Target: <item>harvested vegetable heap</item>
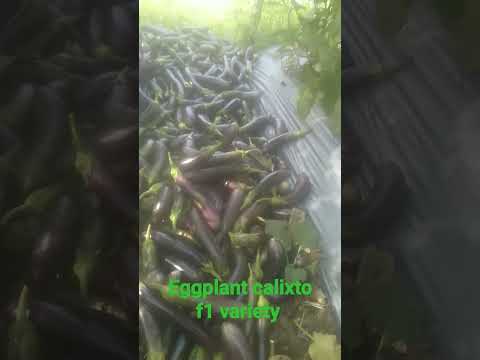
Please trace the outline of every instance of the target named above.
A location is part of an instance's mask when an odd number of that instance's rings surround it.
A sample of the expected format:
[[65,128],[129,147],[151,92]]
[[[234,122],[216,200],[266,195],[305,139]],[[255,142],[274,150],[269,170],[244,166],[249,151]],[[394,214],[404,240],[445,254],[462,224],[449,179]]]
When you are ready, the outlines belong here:
[[[144,26],[140,34],[140,170],[139,174],[141,250],[140,269],[140,319],[142,327],[142,353],[149,359],[201,359],[209,353],[236,359],[266,359],[275,354],[285,354],[295,359],[308,358],[317,359],[320,353],[314,349],[321,347],[305,329],[318,331],[318,327],[307,325],[309,319],[319,325],[319,305],[318,292],[308,298],[277,296],[255,296],[254,292],[238,297],[211,296],[207,299],[216,314],[223,306],[263,306],[270,303],[280,304],[282,310],[279,323],[272,329],[268,319],[247,319],[243,321],[222,321],[220,315],[208,321],[197,320],[194,315],[195,299],[168,296],[167,288],[170,278],[186,282],[211,282],[213,278],[232,283],[247,280],[249,284],[283,278],[290,259],[295,258],[298,270],[311,275],[319,252],[288,244],[266,232],[267,222],[276,220],[286,224],[305,217],[302,211],[293,208],[308,196],[311,185],[305,174],[293,174],[277,152],[280,147],[305,135],[305,131],[287,132],[279,119],[263,112],[260,102],[261,94],[250,82],[256,58],[252,47],[242,49],[216,38],[205,29],[185,28],[175,31],[159,27]],[[320,337],[338,355],[334,336],[317,333]],[[216,338],[221,338],[222,347],[217,343]],[[298,318],[299,313],[308,320]]]
[[137,59],[138,3],[134,0],[91,1],[77,0],[24,0],[3,3],[0,26],[0,76],[2,84],[0,102],[0,289],[0,359],[13,360],[76,359],[129,360],[138,359],[138,212],[137,193],[138,105],[137,90],[138,78]]

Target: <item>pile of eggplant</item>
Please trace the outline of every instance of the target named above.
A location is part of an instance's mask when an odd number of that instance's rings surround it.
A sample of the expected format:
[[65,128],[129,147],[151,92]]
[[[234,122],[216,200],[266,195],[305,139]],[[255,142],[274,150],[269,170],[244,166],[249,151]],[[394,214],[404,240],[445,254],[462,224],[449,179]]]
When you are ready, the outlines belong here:
[[5,3],[0,16],[0,78],[2,83],[0,101],[0,289],[0,358],[12,360],[61,359],[83,359],[88,358],[132,360],[138,358],[138,180],[137,176],[138,126],[138,5],[136,1],[25,0]]
[[[279,240],[265,234],[265,219],[289,219],[293,210],[308,196],[311,186],[308,177],[303,174],[293,174],[277,152],[281,147],[306,135],[306,131],[288,132],[279,120],[261,110],[261,92],[254,87],[251,80],[256,58],[252,47],[242,49],[214,36],[206,29],[192,27],[173,30],[158,26],[140,27],[139,67],[140,145],[139,159],[140,227],[140,287],[141,359],[208,359],[212,356],[243,360],[268,359],[274,346],[272,332],[283,332],[281,324],[275,329],[269,329],[269,320],[222,321],[217,317],[211,320],[197,320],[194,315],[194,301],[168,296],[168,283],[171,278],[185,282],[209,282],[216,278],[226,282],[268,282],[284,276],[287,258],[293,259]],[[219,306],[266,303],[282,304],[286,308],[296,301],[293,297],[273,296],[259,299],[250,292],[248,296],[208,298],[216,312]],[[288,317],[286,309],[281,316],[286,321]],[[308,356],[304,348],[301,356]]]

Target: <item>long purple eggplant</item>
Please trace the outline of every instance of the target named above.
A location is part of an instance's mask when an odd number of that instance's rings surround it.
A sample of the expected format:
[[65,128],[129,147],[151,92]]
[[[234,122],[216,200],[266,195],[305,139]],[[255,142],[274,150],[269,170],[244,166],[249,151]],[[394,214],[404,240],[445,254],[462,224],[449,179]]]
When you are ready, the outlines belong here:
[[153,313],[174,323],[181,328],[193,338],[198,343],[210,349],[214,349],[215,345],[212,337],[201,325],[185,314],[179,311],[177,307],[167,302],[161,298],[155,295],[155,293],[145,285],[141,284],[139,290],[140,303],[150,309]]

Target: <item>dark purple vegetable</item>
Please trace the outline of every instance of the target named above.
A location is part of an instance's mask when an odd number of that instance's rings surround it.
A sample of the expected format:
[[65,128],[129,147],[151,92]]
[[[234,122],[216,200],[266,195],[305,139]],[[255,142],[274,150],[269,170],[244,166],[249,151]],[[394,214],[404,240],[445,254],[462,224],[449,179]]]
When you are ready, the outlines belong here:
[[235,249],[233,252],[234,261],[234,265],[233,269],[230,274],[227,282],[234,283],[238,283],[248,278],[248,263],[246,255],[242,249]]
[[97,146],[100,151],[117,152],[126,149],[138,149],[138,126],[129,126],[111,130],[107,134],[102,134],[97,141]]
[[308,195],[311,189],[311,184],[309,179],[307,175],[302,173],[297,176],[295,184],[293,191],[285,196],[284,198],[288,203],[291,206],[305,199]]
[[250,205],[257,198],[266,195],[271,192],[273,187],[276,186],[287,179],[290,175],[289,171],[282,169],[270,173],[261,179],[255,187],[255,188],[250,191],[242,206],[244,208]]
[[[252,47],[241,49],[215,38],[207,29],[183,28],[172,30],[148,27],[141,31],[140,55],[142,80],[140,86],[147,96],[163,109],[159,114],[141,122],[141,144],[164,140],[170,159],[170,171],[165,171],[150,184],[153,193],[161,184],[175,183],[181,196],[175,198],[168,221],[165,214],[162,221],[156,223],[146,216],[140,230],[150,235],[160,261],[154,273],[141,275],[152,297],[158,297],[161,321],[175,323],[169,334],[163,336],[168,344],[167,359],[184,356],[185,338],[190,338],[195,347],[191,356],[206,359],[221,351],[223,357],[243,360],[254,359],[267,360],[269,355],[268,319],[238,319],[226,321],[220,316],[220,306],[257,306],[266,304],[266,299],[253,293],[253,283],[283,276],[287,262],[286,251],[277,239],[269,239],[266,233],[267,219],[289,220],[291,213],[288,208],[308,195],[309,181],[300,174],[294,183],[287,165],[276,152],[282,144],[302,136],[301,132],[282,135],[285,130],[284,124],[265,112],[260,99],[262,93],[251,79],[256,58]],[[179,296],[168,295],[168,280],[197,281],[213,277],[224,283],[237,283],[248,279],[249,295],[184,299]],[[200,326],[200,330],[212,329],[219,335],[223,345],[220,349],[214,338],[209,338],[217,348],[201,349],[206,339],[195,340],[187,330],[190,325]],[[198,303],[211,303],[214,321],[194,319]],[[149,242],[141,243],[144,264],[149,264]],[[142,209],[153,209],[153,201],[145,195],[141,197]],[[153,163],[142,154],[144,160],[142,174],[150,173]],[[283,305],[284,298],[271,297],[271,301]],[[173,336],[177,338],[176,348],[171,348]],[[287,347],[279,343],[279,350]]]
[[150,183],[152,184],[158,180],[159,180],[163,173],[166,169],[168,162],[168,158],[167,154],[168,150],[164,141],[156,141],[153,145],[150,153],[151,155],[149,159],[148,159],[152,165],[148,174],[148,178]]
[[196,342],[210,349],[214,349],[215,347],[212,337],[207,332],[199,323],[194,321],[190,317],[179,311],[177,307],[156,296],[154,292],[143,284],[141,284],[139,290],[140,304],[145,306],[157,315],[168,320],[173,322],[192,337]]
[[240,107],[241,107],[241,101],[239,98],[235,98],[231,100],[219,111],[219,114],[223,114],[235,111],[236,110]]
[[287,266],[287,259],[285,250],[281,242],[274,238],[270,238],[267,243],[265,250],[266,254],[266,261],[262,264],[263,276],[263,281],[267,282],[271,281],[276,278],[283,278],[286,264]]
[[257,201],[249,207],[244,210],[239,218],[236,222],[234,226],[234,232],[242,232],[247,231],[250,227],[257,219],[257,217],[261,216],[265,213],[269,206],[268,202],[261,201]]
[[88,187],[99,194],[100,197],[104,199],[116,210],[128,220],[134,223],[138,220],[138,203],[137,199],[126,194],[125,190],[108,172],[98,160],[93,164],[93,168],[88,178]]
[[169,256],[164,259],[165,264],[170,267],[174,270],[178,271],[180,276],[180,281],[185,282],[201,282],[205,280],[205,275],[200,268],[194,266],[183,260]]
[[208,261],[207,259],[198,246],[192,242],[186,242],[188,241],[177,235],[167,233],[158,231],[152,231],[151,236],[156,248],[159,253],[164,255],[171,254],[175,255],[182,259],[198,266],[201,266]]
[[138,358],[138,348],[132,340],[131,332],[123,322],[105,313],[90,309],[71,309],[65,306],[55,304],[46,302],[33,302],[30,307],[31,319],[41,333],[53,337],[58,341],[85,347],[95,351],[98,355],[109,356],[124,360],[132,360]]
[[191,341],[183,334],[181,334],[177,339],[170,353],[167,358],[169,360],[185,360],[187,359],[192,347]]
[[214,152],[219,148],[221,144],[211,146],[206,149],[202,150],[197,154],[191,157],[186,158],[181,160],[178,164],[179,169],[184,172],[187,172],[198,168],[207,163],[207,162]]
[[171,209],[173,204],[174,198],[174,190],[172,185],[166,184],[162,189],[159,194],[158,199],[153,208],[152,214],[153,222],[158,224],[169,217]]
[[240,210],[246,195],[246,190],[244,184],[235,184],[233,190],[230,194],[229,198],[226,205],[219,231],[216,237],[216,242],[221,243],[224,238],[232,228],[237,220],[240,214],[241,210]]
[[244,125],[243,124],[240,128],[240,132],[241,134],[250,133],[257,133],[269,124],[272,120],[270,115],[262,115],[256,117]]
[[178,186],[190,196],[191,196],[195,203],[195,205],[199,209],[209,225],[213,230],[217,229],[220,223],[220,217],[218,213],[209,203],[205,196],[187,179],[183,176],[176,176],[175,181]]
[[223,165],[226,165],[226,163],[233,163],[231,162],[239,163],[242,159],[244,157],[244,153],[242,151],[238,151],[234,150],[236,151],[222,152],[217,152],[212,155],[208,160],[205,167],[215,167]]
[[233,165],[221,165],[219,166],[211,167],[199,169],[195,171],[185,173],[184,175],[187,180],[193,183],[200,183],[211,182],[216,181],[217,182],[223,179],[232,177],[236,175],[241,174],[246,172],[245,166]]
[[140,305],[139,310],[139,316],[140,328],[142,336],[146,341],[147,352],[157,353],[161,353],[165,351],[164,346],[162,342],[162,332],[159,324],[153,315],[151,310],[149,310],[146,306]]
[[279,147],[288,143],[299,139],[306,135],[308,133],[305,131],[297,131],[293,132],[289,132],[283,133],[274,137],[270,139],[264,144],[263,149],[266,152],[272,152],[276,151]]
[[232,86],[230,82],[224,80],[219,77],[208,76],[195,74],[193,76],[197,82],[201,85],[206,87],[206,88],[220,91],[223,90],[227,90],[231,88]]
[[[64,100],[56,93],[48,87],[42,87],[38,91],[34,100],[32,111],[41,115],[37,122],[28,127],[32,134],[27,134],[27,138],[30,143],[28,149],[29,154],[22,165],[23,169],[21,179],[24,191],[27,193],[47,183],[54,175],[58,176],[69,170],[66,166],[72,164],[73,154],[71,135],[68,126],[68,118],[66,104]],[[59,158],[58,153],[58,148],[62,148],[62,156],[64,159]],[[51,167],[49,171],[45,171],[45,164],[51,163]],[[57,159],[54,163],[51,161]]]
[[257,360],[268,360],[269,347],[268,332],[268,319],[262,318],[257,320],[257,341],[258,345],[257,349]]
[[32,253],[32,285],[37,288],[50,277],[55,276],[55,274],[63,269],[68,262],[69,258],[73,259],[73,254],[75,239],[73,230],[78,216],[73,200],[67,196],[63,196],[58,202],[51,215],[51,221],[46,231],[40,235],[34,245]]
[[0,108],[0,118],[5,119],[6,124],[11,128],[21,130],[23,126],[28,114],[31,109],[31,105],[34,98],[35,93],[35,89],[33,85],[29,83],[24,83],[19,86],[15,91],[12,97],[4,107]]
[[255,358],[252,350],[248,342],[246,337],[242,331],[240,327],[230,322],[224,322],[221,326],[221,337],[223,345],[227,354],[229,359],[236,360],[254,360]]
[[194,207],[191,211],[191,217],[193,229],[193,233],[195,234],[197,239],[201,244],[204,249],[205,249],[216,268],[216,269],[222,273],[227,270],[227,265],[225,260],[225,256],[215,242],[214,235],[198,210]]

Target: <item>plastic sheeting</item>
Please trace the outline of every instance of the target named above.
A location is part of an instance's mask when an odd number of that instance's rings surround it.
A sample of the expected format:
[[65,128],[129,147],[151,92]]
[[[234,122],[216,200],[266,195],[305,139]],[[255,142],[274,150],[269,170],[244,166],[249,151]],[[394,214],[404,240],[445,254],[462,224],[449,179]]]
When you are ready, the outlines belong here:
[[277,47],[262,52],[256,64],[252,83],[263,92],[261,104],[266,112],[271,114],[284,123],[288,130],[296,130],[307,127],[311,128],[312,132],[304,138],[284,148],[282,154],[294,173],[304,172],[308,175],[312,183],[312,192],[304,206],[310,216],[320,235],[319,246],[323,255],[318,268],[321,285],[326,295],[333,306],[339,325],[341,321],[341,162],[341,154],[340,143],[327,126],[327,116],[318,106],[314,106],[306,120],[300,120],[296,113],[296,101],[298,94],[299,84],[282,70],[281,57]]
[[387,65],[406,54],[415,56],[413,66],[381,85],[359,101],[352,99],[343,102],[343,115],[362,143],[372,166],[392,160],[402,168],[411,191],[411,198],[408,216],[403,217],[396,231],[389,235],[388,243],[396,249],[411,274],[430,309],[434,320],[439,345],[447,354],[446,359],[480,359],[478,308],[480,297],[478,285],[479,264],[478,260],[480,227],[477,220],[479,197],[480,169],[477,164],[480,151],[478,116],[480,109],[479,95],[470,82],[470,78],[457,66],[448,49],[448,36],[442,28],[439,19],[431,15],[432,11],[423,1],[415,3],[409,14],[408,22],[395,40],[385,39],[376,31],[375,1],[350,1],[342,2],[342,36],[343,48],[349,62],[358,65],[380,62]]

